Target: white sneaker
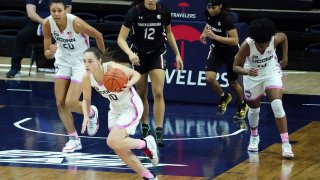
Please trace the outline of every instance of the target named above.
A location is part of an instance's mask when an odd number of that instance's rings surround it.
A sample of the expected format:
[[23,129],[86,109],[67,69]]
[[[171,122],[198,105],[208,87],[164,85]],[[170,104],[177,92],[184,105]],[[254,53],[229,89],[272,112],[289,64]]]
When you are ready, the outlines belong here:
[[248,148],[248,152],[249,151],[257,152],[258,150],[258,146],[260,141],[259,136],[259,135],[257,136],[250,136],[250,140],[247,150]]
[[293,151],[292,153],[292,148],[289,142],[286,142],[282,144],[282,156],[286,158],[293,158],[294,156]]
[[97,132],[99,127],[98,112],[97,108],[93,105],[91,105],[91,108],[94,112],[94,114],[91,118],[90,116],[90,120],[88,124],[87,125],[87,132],[89,136],[94,136]]
[[76,140],[69,139],[69,140],[66,144],[66,145],[62,150],[62,152],[73,152],[77,150],[81,150],[82,148],[82,146],[80,138],[79,138]]
[[148,156],[150,160],[153,165],[153,166],[157,166],[159,162],[159,160],[157,146],[156,142],[153,136],[151,135],[148,136],[144,138],[146,142],[146,147],[144,151],[144,154]]

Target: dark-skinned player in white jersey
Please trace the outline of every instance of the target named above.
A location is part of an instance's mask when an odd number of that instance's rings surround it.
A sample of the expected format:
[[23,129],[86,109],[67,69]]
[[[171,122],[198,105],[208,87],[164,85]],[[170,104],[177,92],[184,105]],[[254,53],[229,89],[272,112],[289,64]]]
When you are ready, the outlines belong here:
[[[288,43],[287,36],[283,33],[277,33],[274,23],[268,19],[256,19],[251,22],[249,28],[249,36],[242,44],[236,56],[233,68],[236,73],[243,75],[244,94],[249,106],[248,119],[251,130],[251,134],[248,147],[248,151],[258,152],[260,139],[258,132],[260,105],[260,98],[266,94],[271,104],[271,106],[280,135],[282,143],[282,156],[286,158],[290,158],[294,157],[289,140],[286,115],[282,104],[283,86],[282,80],[283,76],[282,69],[288,64]],[[281,43],[282,56],[280,61],[278,63],[278,58],[275,49]]]

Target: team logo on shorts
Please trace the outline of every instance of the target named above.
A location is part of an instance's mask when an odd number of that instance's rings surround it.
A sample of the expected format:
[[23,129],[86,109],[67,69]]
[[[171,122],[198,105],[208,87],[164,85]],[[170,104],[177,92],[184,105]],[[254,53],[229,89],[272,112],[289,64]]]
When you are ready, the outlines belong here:
[[244,93],[246,97],[250,98],[252,94],[250,91],[251,90],[245,90]]

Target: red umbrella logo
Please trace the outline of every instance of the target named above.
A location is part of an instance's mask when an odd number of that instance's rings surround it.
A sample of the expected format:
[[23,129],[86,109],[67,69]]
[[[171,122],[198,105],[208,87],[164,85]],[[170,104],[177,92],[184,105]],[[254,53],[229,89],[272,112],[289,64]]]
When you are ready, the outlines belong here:
[[177,25],[172,27],[172,31],[176,39],[177,40],[181,40],[180,45],[180,54],[183,61],[184,61],[185,47],[185,41],[192,42],[196,41],[200,41],[200,39],[199,39],[201,34],[198,30],[193,27],[185,25]]
[[190,5],[189,4],[185,2],[182,2],[177,5],[180,7],[182,7],[182,13],[185,13],[185,9],[186,7],[190,7]]

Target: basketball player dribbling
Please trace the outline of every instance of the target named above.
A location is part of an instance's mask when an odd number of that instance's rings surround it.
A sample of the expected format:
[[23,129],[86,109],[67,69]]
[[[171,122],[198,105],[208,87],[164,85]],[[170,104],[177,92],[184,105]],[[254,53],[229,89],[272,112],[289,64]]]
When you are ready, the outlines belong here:
[[[176,41],[171,29],[171,13],[165,6],[158,4],[159,0],[134,0],[136,4],[129,10],[119,33],[118,39],[117,41],[119,46],[128,56],[132,64],[134,69],[140,73],[141,77],[136,85],[138,93],[142,100],[144,105],[144,111],[141,119],[142,127],[142,134],[144,138],[152,133],[149,124],[149,105],[147,96],[148,92],[148,77],[150,76],[153,98],[154,102],[153,107],[153,113],[155,121],[155,136],[158,146],[164,146],[163,138],[164,138],[163,128],[165,108],[165,103],[163,94],[163,90],[165,81],[166,65],[165,55],[166,51],[166,40],[168,42],[175,55],[177,70],[183,69],[183,64]],[[130,48],[126,40],[130,32],[131,38],[131,46]]]
[[[141,75],[136,71],[123,65],[110,61],[106,63],[103,63],[103,57],[102,52],[95,48],[90,48],[85,51],[83,56],[86,72],[83,77],[82,83],[83,91],[83,104],[82,104],[84,115],[83,123],[81,132],[84,133],[90,120],[89,115],[91,101],[92,87],[105,98],[107,98],[110,102],[108,116],[108,122],[109,134],[107,138],[107,143],[109,147],[113,149],[118,156],[132,169],[138,174],[145,179],[158,179],[146,168],[145,168],[135,154],[130,150],[135,149],[142,149],[149,158],[154,166],[157,166],[159,161],[157,151],[157,145],[154,137],[150,135],[142,139],[134,139],[128,136],[130,135],[134,135],[143,111],[143,105],[141,100],[133,86],[139,79]],[[110,92],[104,87],[103,80],[104,74],[112,68],[117,68],[123,71],[128,76],[129,80],[121,92]]]
[[[103,52],[105,48],[103,37],[101,33],[85,22],[81,19],[71,14],[66,13],[66,6],[63,0],[50,0],[50,11],[51,15],[43,22],[44,48],[44,53],[46,58],[49,59],[55,58],[55,73],[54,88],[57,106],[59,115],[62,122],[69,135],[69,140],[61,151],[66,152],[73,152],[82,149],[81,141],[75,128],[72,112],[82,113],[81,101],[79,99],[82,91],[81,84],[82,77],[85,70],[83,63],[83,53],[89,46],[89,36],[95,38],[98,46]],[[88,134],[93,135],[98,131],[98,112],[95,106],[92,106],[90,113],[91,118],[88,127]],[[52,41],[52,36],[56,42],[53,45]]]
[[[276,29],[274,23],[268,19],[256,19],[251,22],[249,28],[249,36],[242,44],[236,56],[233,68],[236,73],[243,75],[244,94],[249,106],[248,119],[250,125],[251,131],[250,141],[248,147],[248,151],[253,151],[257,152],[260,139],[258,132],[260,105],[260,98],[265,94],[268,96],[280,135],[282,142],[282,156],[289,158],[294,157],[289,140],[286,115],[282,104],[283,88],[283,84],[282,79],[283,75],[282,70],[288,63],[288,45],[287,36],[283,33],[276,33]],[[278,58],[275,49],[280,43],[282,46],[282,59],[278,64]]]

